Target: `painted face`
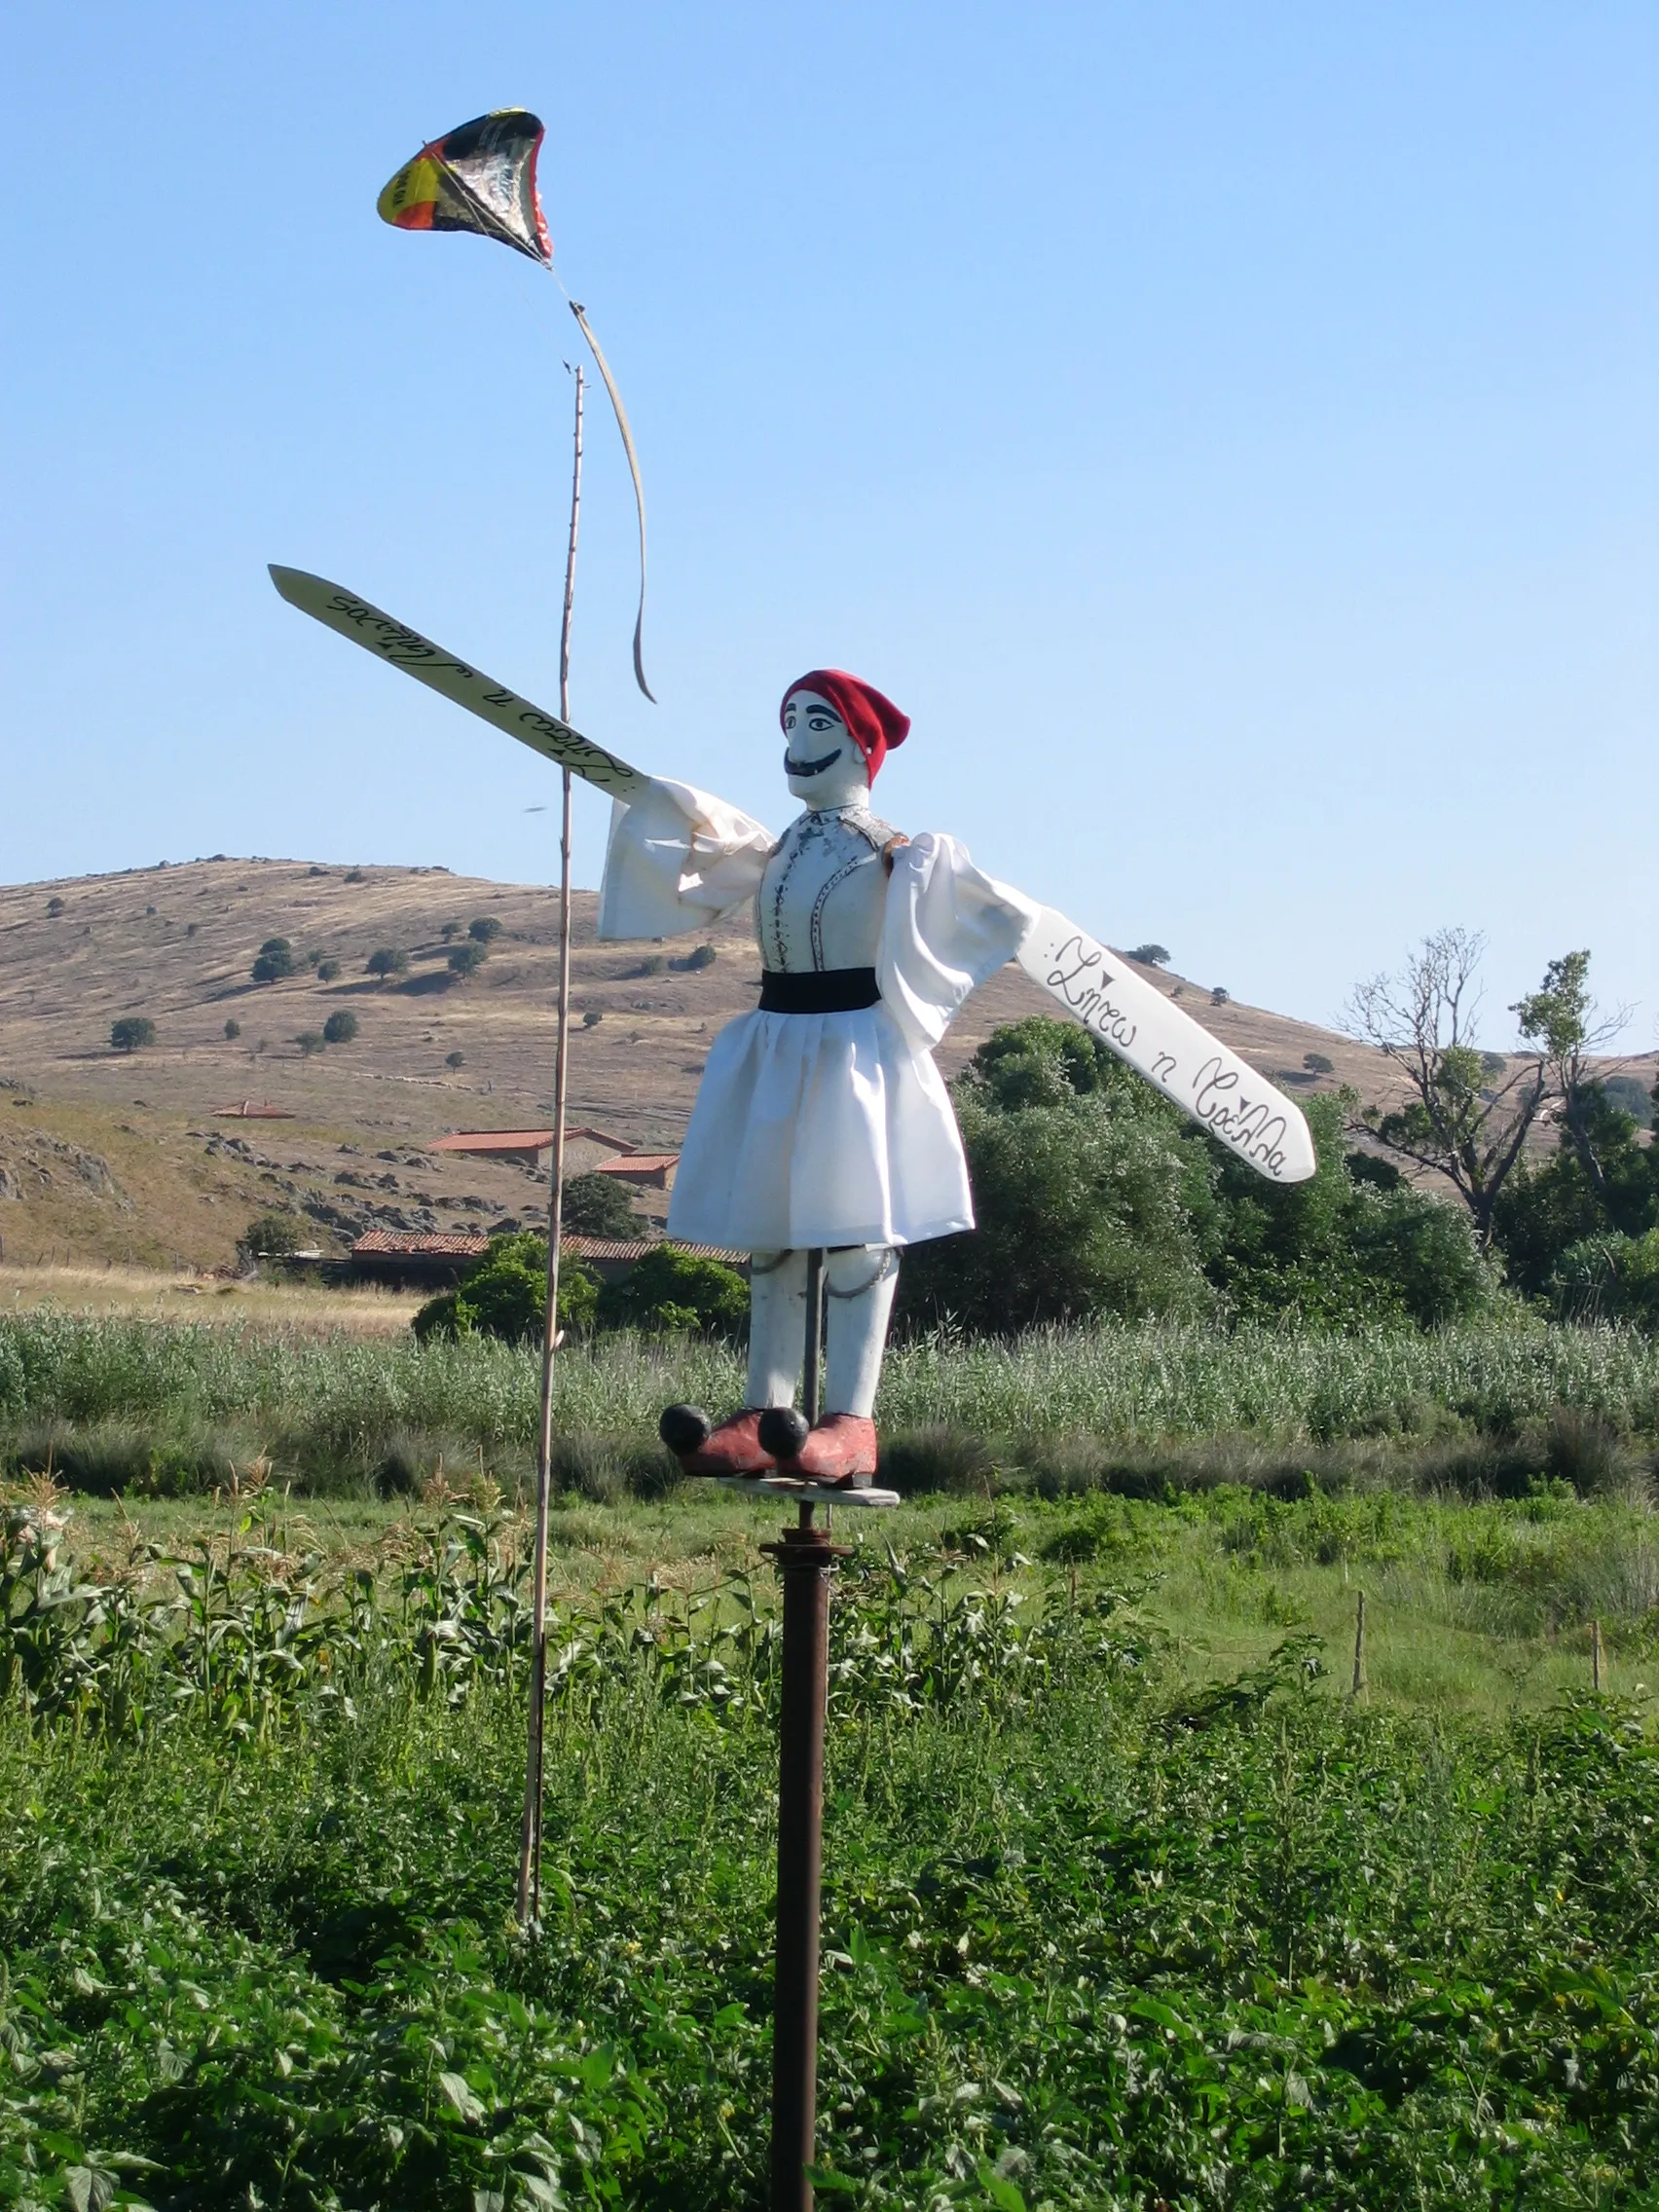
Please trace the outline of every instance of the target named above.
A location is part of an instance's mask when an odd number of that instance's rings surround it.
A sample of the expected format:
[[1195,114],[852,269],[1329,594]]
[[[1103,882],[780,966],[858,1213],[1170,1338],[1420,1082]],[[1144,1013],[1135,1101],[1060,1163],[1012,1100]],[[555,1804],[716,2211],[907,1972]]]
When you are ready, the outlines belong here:
[[864,756],[835,708],[815,692],[793,692],[784,707],[783,721],[787,741],[784,766],[790,792],[815,811],[840,807],[867,799],[868,778]]

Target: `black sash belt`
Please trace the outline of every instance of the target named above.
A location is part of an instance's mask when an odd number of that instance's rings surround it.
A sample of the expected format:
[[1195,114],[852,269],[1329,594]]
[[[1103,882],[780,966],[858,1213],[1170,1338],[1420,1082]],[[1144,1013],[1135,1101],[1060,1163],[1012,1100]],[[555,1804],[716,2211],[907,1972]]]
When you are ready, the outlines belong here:
[[784,1014],[825,1014],[863,1009],[880,1003],[874,968],[857,968],[804,973],[763,972],[758,1010]]

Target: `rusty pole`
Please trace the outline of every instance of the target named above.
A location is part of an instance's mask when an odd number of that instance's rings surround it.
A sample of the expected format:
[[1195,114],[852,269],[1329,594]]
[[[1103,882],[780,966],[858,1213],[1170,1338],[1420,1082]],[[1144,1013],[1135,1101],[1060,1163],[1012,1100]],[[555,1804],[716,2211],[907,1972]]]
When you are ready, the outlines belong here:
[[813,2194],[808,2175],[815,2140],[824,1754],[828,1677],[829,1576],[844,1550],[813,1524],[813,1505],[801,1503],[798,1525],[765,1549],[774,1560],[783,1581],[783,1639],[773,2064],[772,2212],[812,2212]]

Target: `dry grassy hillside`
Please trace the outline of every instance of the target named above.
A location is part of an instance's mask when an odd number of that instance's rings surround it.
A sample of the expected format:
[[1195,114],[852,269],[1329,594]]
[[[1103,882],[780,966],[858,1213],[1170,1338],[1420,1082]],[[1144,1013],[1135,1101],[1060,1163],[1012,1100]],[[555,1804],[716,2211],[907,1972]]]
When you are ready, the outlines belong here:
[[[210,1266],[228,1262],[249,1214],[276,1205],[304,1209],[325,1243],[338,1247],[363,1226],[483,1227],[538,1216],[538,1186],[524,1169],[425,1154],[424,1141],[449,1129],[535,1124],[549,1114],[557,955],[555,900],[546,888],[497,884],[428,868],[342,869],[276,860],[216,860],[0,890],[0,1245],[6,1259]],[[759,960],[743,919],[710,933],[718,959],[700,972],[641,973],[647,959],[680,957],[690,945],[600,946],[594,940],[594,895],[576,895],[572,1005],[593,1020],[572,1038],[571,1118],[639,1144],[677,1148],[710,1040],[724,1021],[753,1005]],[[1377,1092],[1384,1063],[1345,1038],[1246,1005],[1211,1006],[1208,991],[1162,974],[1155,978],[1263,1070]],[[940,1057],[953,1070],[998,1023],[1052,1005],[1013,968],[976,995]],[[462,982],[449,976],[444,929],[483,915],[501,924],[480,975]],[[256,986],[248,975],[263,940],[286,937],[302,971],[287,980]],[[357,1014],[357,1040],[307,1055],[294,1041],[341,1009]],[[131,1014],[155,1022],[156,1045],[129,1054],[109,1049],[111,1022]],[[213,1109],[246,1097],[290,1109],[293,1121],[215,1122]],[[408,973],[383,984],[363,971],[380,946],[408,954]],[[1311,1051],[1334,1063],[1330,1075],[1308,1079],[1303,1057]],[[304,962],[310,953],[340,964],[326,983]]]

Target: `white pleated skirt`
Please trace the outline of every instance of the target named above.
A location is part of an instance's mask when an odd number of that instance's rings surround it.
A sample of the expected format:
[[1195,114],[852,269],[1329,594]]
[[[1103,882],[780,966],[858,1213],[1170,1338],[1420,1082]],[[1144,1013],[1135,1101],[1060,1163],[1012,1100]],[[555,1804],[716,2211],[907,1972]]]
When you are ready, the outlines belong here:
[[960,1135],[944,1084],[930,1055],[911,1052],[887,1009],[879,1003],[866,1009],[816,1014],[753,1012],[722,1028],[711,1049],[681,1155],[667,1224],[669,1236],[744,1251],[860,1244],[903,1245],[974,1227],[969,1178]]

